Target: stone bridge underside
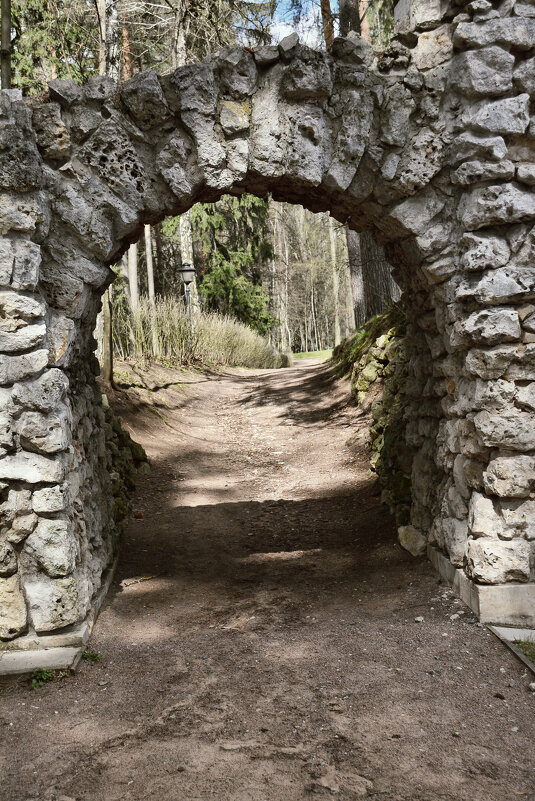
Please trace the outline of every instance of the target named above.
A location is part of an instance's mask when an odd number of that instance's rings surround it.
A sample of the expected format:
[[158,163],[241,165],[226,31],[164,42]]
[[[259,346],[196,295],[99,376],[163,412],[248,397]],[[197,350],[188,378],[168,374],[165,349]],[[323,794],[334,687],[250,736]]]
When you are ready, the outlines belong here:
[[52,80],[49,98],[25,102],[15,90],[0,93],[0,511],[0,651],[69,643],[90,613],[117,549],[105,416],[96,382],[93,332],[102,292],[111,279],[110,267],[148,224],[228,193],[251,192],[325,211],[359,231],[367,229],[386,247],[412,325],[407,442],[414,449],[412,526],[428,538],[430,557],[485,620],[535,625],[535,116],[535,5],[533,0],[492,2],[402,0],[397,7],[398,38],[379,60],[359,36],[336,40],[329,54],[313,51],[290,36],[277,47],[231,49],[163,76],[144,71],[119,88],[109,79],[94,76],[83,89],[68,81]]

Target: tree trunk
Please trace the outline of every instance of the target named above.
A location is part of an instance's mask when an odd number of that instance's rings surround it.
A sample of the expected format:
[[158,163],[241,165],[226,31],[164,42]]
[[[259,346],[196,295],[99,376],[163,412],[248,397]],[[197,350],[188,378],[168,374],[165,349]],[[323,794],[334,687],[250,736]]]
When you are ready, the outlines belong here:
[[386,307],[399,299],[400,295],[399,288],[392,278],[391,267],[385,257],[384,248],[374,241],[370,232],[365,230],[360,236],[360,241],[364,294],[365,301],[366,319],[374,315],[383,313]]
[[346,234],[349,268],[350,274],[354,316],[354,323],[356,328],[362,327],[366,320],[366,316],[363,273],[360,242],[358,233],[346,227]]
[[98,23],[99,29],[99,75],[106,75],[106,17],[107,15],[106,0],[97,0]]
[[139,305],[138,265],[138,246],[136,242],[135,244],[130,245],[127,253],[128,271],[128,278],[129,290],[130,304],[133,312],[137,312]]
[[332,46],[334,39],[334,25],[333,16],[330,3],[330,0],[321,0],[321,10],[323,31],[326,47],[328,50]]
[[102,345],[101,368],[101,377],[109,384],[113,387],[113,350],[112,327],[112,308],[111,304],[112,298],[112,287],[110,286],[104,293],[102,301]]
[[119,64],[120,60],[119,37],[119,27],[118,0],[106,0],[105,39],[105,50],[106,74],[115,81],[119,81]]
[[339,297],[339,277],[336,250],[335,227],[334,219],[329,215],[328,219],[329,229],[332,274],[333,290],[334,320],[334,346],[340,344],[341,340]]
[[1,79],[1,85],[2,89],[11,89],[11,0],[1,0],[1,12],[2,16],[1,23],[1,63],[0,67]]
[[151,330],[153,354],[154,359],[159,357],[158,339],[156,328],[156,309],[154,283],[154,268],[152,248],[151,225],[144,225],[146,266],[147,268],[147,280],[151,322]]
[[340,24],[340,36],[347,36],[350,31],[354,31],[360,34],[361,30],[359,11],[359,8],[357,0],[339,0]]

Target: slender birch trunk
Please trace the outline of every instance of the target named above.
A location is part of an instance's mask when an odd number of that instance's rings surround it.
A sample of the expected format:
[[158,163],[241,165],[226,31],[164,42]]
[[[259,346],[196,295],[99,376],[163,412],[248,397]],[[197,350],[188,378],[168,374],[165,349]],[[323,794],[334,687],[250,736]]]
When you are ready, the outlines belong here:
[[339,276],[336,251],[336,244],[335,223],[333,218],[329,215],[328,219],[331,257],[333,292],[334,316],[334,346],[340,344],[341,340],[340,313],[339,300]]
[[11,89],[11,0],[1,0],[1,45],[0,62],[1,84],[2,89]]

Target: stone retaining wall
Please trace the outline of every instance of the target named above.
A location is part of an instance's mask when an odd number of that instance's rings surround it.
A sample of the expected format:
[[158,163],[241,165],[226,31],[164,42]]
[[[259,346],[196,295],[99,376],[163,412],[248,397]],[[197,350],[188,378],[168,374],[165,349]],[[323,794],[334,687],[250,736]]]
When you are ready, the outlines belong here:
[[102,291],[111,279],[110,266],[140,234],[143,226],[230,192],[272,193],[275,198],[331,213],[357,230],[369,229],[385,247],[403,292],[402,301],[411,324],[408,443],[415,450],[411,523],[474,581],[486,584],[533,581],[535,444],[535,116],[535,4],[531,1],[402,0],[397,7],[398,38],[379,59],[357,35],[336,40],[329,54],[312,51],[290,36],[277,47],[230,49],[168,75],[141,72],[120,88],[107,78],[92,77],[84,88],[63,80],[51,81],[49,99],[27,103],[14,90],[0,93],[0,478],[2,495],[0,541],[0,639],[10,640],[29,630],[44,635],[84,619],[116,547],[110,457],[106,447],[105,418],[95,380],[93,329]]

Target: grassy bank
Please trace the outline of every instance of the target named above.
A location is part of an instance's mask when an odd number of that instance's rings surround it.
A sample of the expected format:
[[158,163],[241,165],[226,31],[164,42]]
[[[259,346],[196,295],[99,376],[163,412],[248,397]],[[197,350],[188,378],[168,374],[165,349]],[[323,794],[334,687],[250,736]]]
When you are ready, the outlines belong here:
[[277,368],[290,366],[288,356],[276,352],[266,339],[247,326],[233,319],[218,314],[194,312],[191,326],[184,304],[175,299],[157,299],[153,313],[147,299],[143,297],[135,313],[123,304],[114,309],[113,328],[114,351],[121,358],[133,358],[137,360],[161,361],[176,365],[199,363],[258,368]]

